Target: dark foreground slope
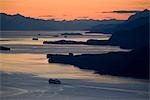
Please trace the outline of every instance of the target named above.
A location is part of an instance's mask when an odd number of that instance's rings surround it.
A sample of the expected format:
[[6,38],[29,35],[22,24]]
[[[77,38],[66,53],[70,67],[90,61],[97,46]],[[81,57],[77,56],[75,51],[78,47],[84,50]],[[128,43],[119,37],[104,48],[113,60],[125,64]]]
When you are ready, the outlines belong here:
[[94,40],[95,44],[102,45],[100,44],[107,45],[111,45],[120,46],[122,48],[126,48],[135,49],[140,48],[145,46],[149,46],[149,27],[150,29],[149,25],[150,19],[149,21],[150,15],[150,11],[146,9],[146,10],[136,13],[136,14],[129,17],[128,20],[127,20],[122,23],[118,25],[116,23],[115,28],[114,27],[112,31],[111,29],[108,31],[111,31],[113,35],[112,36],[107,42],[104,42],[100,40]]
[[[144,78],[148,79],[149,77],[149,28],[149,17],[150,11],[146,10],[142,11],[144,12],[140,12],[132,16],[124,23],[117,29],[115,35],[114,33],[112,37],[107,43],[107,41],[102,43],[103,45],[105,44],[122,46],[120,47],[125,48],[129,48],[133,50],[129,52],[113,52],[105,54],[86,54],[73,56],[73,55],[68,56],[66,55],[48,55],[49,61],[49,62],[58,63],[71,64],[83,69],[89,69],[94,70],[98,73],[103,74],[108,74],[112,75],[123,76],[139,78]],[[100,42],[102,41],[94,41],[94,43]]]
[[[107,45],[120,46],[122,48],[136,49],[141,48],[147,46],[149,46],[149,25],[150,11],[148,10],[144,10],[144,11],[136,13],[136,14],[130,17],[129,18],[128,20],[116,27],[116,28],[113,33],[113,34],[109,41],[105,40],[93,40],[91,39],[85,42],[80,42],[82,43],[75,41],[71,41],[73,42],[67,41],[64,42],[66,43],[59,41],[52,41],[46,42],[47,44],[51,43],[60,44],[77,44],[94,45]],[[109,31],[111,31],[110,29]]]
[[148,78],[149,76],[149,61],[148,48],[146,47],[144,48],[139,49],[126,53],[128,52],[113,52],[105,54],[85,54],[73,56],[65,55],[54,55],[48,54],[49,62],[52,63],[60,63],[69,64],[77,66],[82,69],[88,69],[95,70],[97,73],[102,74],[107,74],[112,75],[123,76],[139,78]]
[[144,10],[144,11],[136,13],[136,14],[129,17],[129,19],[119,26],[117,28],[109,41],[112,45],[117,45],[122,47],[123,48],[135,48],[133,49],[140,48],[145,46],[149,46],[149,25],[150,11],[148,10]]

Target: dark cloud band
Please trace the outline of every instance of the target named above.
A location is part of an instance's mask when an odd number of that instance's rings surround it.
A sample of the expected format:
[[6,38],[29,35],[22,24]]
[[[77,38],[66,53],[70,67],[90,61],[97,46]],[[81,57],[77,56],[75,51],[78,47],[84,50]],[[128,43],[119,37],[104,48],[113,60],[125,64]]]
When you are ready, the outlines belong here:
[[115,10],[117,11],[104,12],[101,13],[114,13],[123,14],[134,13],[141,12],[138,10]]
[[112,13],[134,13],[141,12],[137,10],[129,11],[123,10],[119,10],[117,11],[112,11]]

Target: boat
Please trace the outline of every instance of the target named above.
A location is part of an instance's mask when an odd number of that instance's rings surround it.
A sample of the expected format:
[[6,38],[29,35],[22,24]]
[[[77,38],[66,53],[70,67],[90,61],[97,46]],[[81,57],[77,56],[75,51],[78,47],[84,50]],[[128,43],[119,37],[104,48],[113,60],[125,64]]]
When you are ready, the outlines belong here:
[[57,79],[49,79],[48,83],[49,81],[49,84],[61,84],[61,81]]
[[32,40],[38,40],[38,38],[34,38],[36,37],[32,38]]

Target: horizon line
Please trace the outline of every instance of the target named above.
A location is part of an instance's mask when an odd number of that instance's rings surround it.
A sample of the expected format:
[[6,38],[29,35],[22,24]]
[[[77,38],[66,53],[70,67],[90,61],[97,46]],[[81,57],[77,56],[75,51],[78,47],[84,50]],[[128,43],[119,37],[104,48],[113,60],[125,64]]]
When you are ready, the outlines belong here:
[[[19,15],[23,17],[28,18],[40,20],[49,21],[71,21],[80,20],[78,21],[83,20],[91,20],[96,21],[109,20],[127,20],[125,19],[119,19],[115,18],[105,19],[107,18],[102,19],[98,19],[86,18],[82,18],[68,19],[69,20],[65,19],[59,19],[55,18],[47,19],[39,18],[28,16],[26,16],[20,13],[16,13],[12,14],[3,12],[0,12],[0,14],[4,14],[10,16],[14,16]],[[130,17],[130,16],[129,15],[129,17]]]

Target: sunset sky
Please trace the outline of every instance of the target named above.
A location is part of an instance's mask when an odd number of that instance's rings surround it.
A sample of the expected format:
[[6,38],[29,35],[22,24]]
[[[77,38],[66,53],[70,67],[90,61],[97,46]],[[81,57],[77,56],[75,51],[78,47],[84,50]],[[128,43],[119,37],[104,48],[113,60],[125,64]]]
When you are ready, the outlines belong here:
[[65,20],[80,19],[110,19],[114,18],[119,19],[127,19],[129,15],[133,14],[133,12],[139,11],[141,10],[148,9],[150,4],[150,0],[0,0],[0,11],[1,13],[14,14],[18,13],[23,15],[26,16],[43,19],[55,19],[60,20],[67,19]]

